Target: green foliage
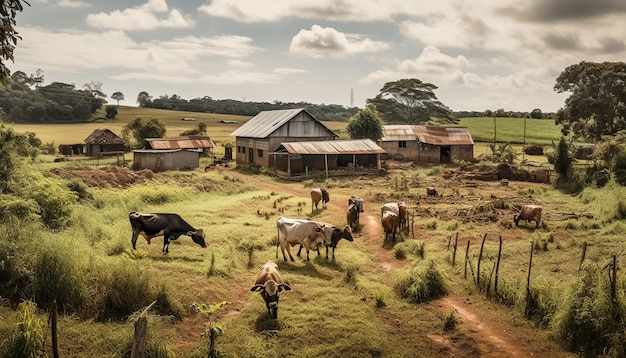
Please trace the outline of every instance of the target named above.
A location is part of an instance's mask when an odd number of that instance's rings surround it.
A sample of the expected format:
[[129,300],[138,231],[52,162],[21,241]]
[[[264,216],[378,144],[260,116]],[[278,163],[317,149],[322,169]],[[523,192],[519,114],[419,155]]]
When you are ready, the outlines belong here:
[[554,167],[556,172],[558,175],[558,181],[563,182],[567,182],[571,176],[572,172],[572,164],[574,159],[572,154],[571,147],[572,143],[567,143],[564,137],[561,137],[560,141],[555,149]]
[[34,266],[34,292],[35,300],[39,306],[46,307],[50,307],[55,300],[59,306],[66,310],[78,309],[85,302],[86,296],[86,280],[80,267],[77,267],[77,260],[71,253],[60,248],[54,247],[47,247],[39,253]]
[[118,113],[118,111],[116,107],[114,106],[106,106],[105,111],[105,117],[108,119],[112,119],[116,117]]
[[448,332],[454,330],[456,327],[459,321],[457,317],[456,312],[455,310],[451,310],[444,318],[444,322],[443,327],[444,331]]
[[584,265],[577,279],[573,284],[567,297],[554,319],[557,337],[568,349],[574,352],[580,352],[586,356],[591,357],[609,353],[612,356],[618,357],[626,355],[626,336],[624,336],[624,305],[622,300],[613,301],[610,294],[610,285],[606,271],[592,265]]
[[219,357],[219,353],[215,346],[215,341],[225,330],[225,326],[223,323],[217,322],[212,319],[212,315],[217,311],[221,309],[230,304],[231,302],[223,301],[216,304],[207,306],[206,304],[200,304],[194,303],[193,305],[197,310],[199,312],[209,319],[209,323],[205,331],[201,336],[209,336],[210,341],[209,346],[209,358],[215,358]]
[[443,274],[437,270],[433,261],[431,261],[426,269],[419,270],[416,268],[408,272],[402,273],[395,285],[395,289],[401,297],[406,298],[413,303],[421,303],[443,296],[447,294],[447,290]]
[[24,301],[18,305],[19,319],[16,332],[10,337],[10,341],[8,345],[8,350],[5,357],[10,358],[28,358],[47,357],[44,350],[45,332],[45,321],[36,316],[36,304],[31,301]]
[[430,83],[427,83],[415,78],[411,78],[385,83],[376,97],[371,99],[367,99],[367,104],[376,108],[386,123],[402,123],[415,125],[422,124],[429,122],[431,118],[435,118],[444,123],[457,123],[458,121],[452,115],[452,111],[438,100],[434,92],[438,87]]
[[144,144],[145,138],[162,138],[166,133],[166,128],[157,118],[146,119],[138,117],[130,121],[122,130],[122,136],[127,143],[132,143],[131,139],[134,139],[134,145],[131,147],[142,147]]
[[350,118],[346,129],[352,139],[364,139],[368,138],[375,142],[379,141],[383,136],[383,123],[375,109],[371,108],[365,108],[361,110],[351,118]]
[[532,319],[540,324],[544,327],[547,327],[551,321],[556,311],[557,307],[556,298],[551,290],[546,288],[537,288],[531,287],[527,294],[525,302],[524,313],[527,318]]
[[[557,141],[561,136],[561,126],[556,124],[551,120],[545,120],[521,118],[505,118],[480,117],[476,118],[460,118],[459,126],[467,127],[475,142],[493,143],[494,139],[494,123],[495,121],[496,137],[496,142],[514,144],[533,143],[539,145],[547,145]],[[524,126],[526,126],[526,138],[520,135],[524,130]]]
[[195,128],[184,131],[181,134],[181,136],[200,135],[206,135],[207,133],[207,127],[206,123],[202,122],[199,122]]
[[626,186],[626,150],[622,150],[617,154],[615,156],[613,167],[613,171],[615,182],[623,186]]
[[23,3],[29,5],[28,2],[21,0],[16,0],[12,1],[3,1],[0,7],[0,12],[2,15],[2,34],[0,38],[0,84],[5,85],[9,84],[10,71],[6,66],[7,61],[14,62],[14,57],[13,53],[18,40],[22,40],[21,39],[14,27],[17,24],[15,18],[19,12],[23,11]]

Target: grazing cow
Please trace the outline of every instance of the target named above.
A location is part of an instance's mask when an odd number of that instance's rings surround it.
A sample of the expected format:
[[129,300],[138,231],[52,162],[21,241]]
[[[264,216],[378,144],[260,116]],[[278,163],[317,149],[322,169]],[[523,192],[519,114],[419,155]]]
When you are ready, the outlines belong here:
[[194,242],[206,249],[205,235],[202,229],[195,229],[177,214],[165,213],[148,213],[130,212],[129,218],[132,229],[132,237],[131,241],[134,249],[136,249],[136,241],[140,233],[147,241],[150,244],[151,239],[158,236],[164,236],[163,254],[169,253],[169,244],[171,240],[176,240],[179,236],[184,235],[190,236]]
[[270,260],[265,264],[263,265],[255,280],[254,286],[250,290],[254,292],[260,290],[260,293],[266,304],[269,316],[277,320],[279,293],[283,290],[289,291],[291,288],[288,283],[283,282],[279,272],[277,264]]
[[395,237],[397,225],[398,215],[391,211],[384,211],[381,218],[382,226],[385,232],[385,241],[387,241],[390,233],[392,235],[393,240],[395,243]]
[[321,200],[322,206],[322,208],[326,208],[326,205],[329,201],[329,194],[327,190],[323,188],[315,188],[311,190],[312,208],[312,212],[313,210],[313,205],[317,211],[318,205]]
[[514,216],[514,220],[517,227],[520,220],[525,220],[527,223],[531,221],[536,221],[536,228],[538,228],[541,222],[542,218],[542,207],[537,205],[524,205],[521,210],[519,214]]
[[[326,238],[330,235],[330,243],[325,243],[326,249],[326,260],[328,260],[329,254],[329,247],[333,249],[332,254],[332,259],[335,260],[335,250],[339,241],[342,239],[352,242],[353,240],[351,227],[347,225],[342,230],[331,224],[323,222],[318,222],[325,234]],[[301,244],[297,255],[299,256],[303,246]],[[320,256],[319,248],[317,249],[318,256]]]
[[398,218],[398,225],[399,229],[403,231],[408,232],[408,220],[407,207],[405,203],[406,202],[398,202],[398,207],[399,211]]
[[350,204],[347,210],[346,216],[347,218],[347,225],[352,228],[356,228],[358,226],[359,222],[359,211],[356,205],[354,204]]
[[364,200],[359,197],[355,195],[352,195],[348,200],[348,205],[353,204],[355,204],[359,210],[359,212],[364,212]]
[[438,194],[437,190],[433,187],[427,187],[426,190],[427,196],[438,196]]
[[289,247],[299,244],[305,247],[307,251],[307,262],[309,259],[309,250],[316,249],[323,244],[330,244],[330,234],[326,235],[322,229],[321,225],[315,221],[296,219],[286,218],[281,216],[277,220],[277,227],[278,235],[276,256],[278,257],[278,245],[280,245],[284,260],[287,261],[285,250],[287,250],[290,260],[294,261]]

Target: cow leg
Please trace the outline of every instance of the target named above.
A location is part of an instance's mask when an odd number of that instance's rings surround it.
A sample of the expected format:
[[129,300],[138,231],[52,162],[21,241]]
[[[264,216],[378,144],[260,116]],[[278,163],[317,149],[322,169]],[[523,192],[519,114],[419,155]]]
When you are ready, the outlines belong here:
[[[326,246],[326,260],[328,260],[328,259],[329,255],[328,257],[329,251],[328,246]],[[334,256],[334,249],[333,251],[333,258]]]
[[136,250],[136,242],[139,235],[139,233],[137,231],[133,230],[132,235],[131,241],[133,248],[133,250]]
[[163,250],[163,254],[167,254],[169,251],[169,245],[170,239],[168,235],[164,235],[164,239]]

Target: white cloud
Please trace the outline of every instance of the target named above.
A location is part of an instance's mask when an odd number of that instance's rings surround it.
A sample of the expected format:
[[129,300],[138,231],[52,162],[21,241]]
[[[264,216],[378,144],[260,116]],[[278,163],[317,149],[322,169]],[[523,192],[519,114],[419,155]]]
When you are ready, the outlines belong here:
[[[93,27],[101,29],[112,29],[130,31],[136,31],[151,30],[159,28],[190,28],[195,26],[195,22],[189,18],[184,16],[179,10],[173,9],[168,12],[168,6],[164,0],[150,0],[149,2],[137,7],[105,13],[89,14],[86,19],[87,24]],[[156,16],[162,13],[167,14],[164,17]]]
[[62,7],[73,8],[80,8],[89,7],[93,5],[82,1],[66,0],[62,0],[58,2],[58,5]]
[[389,47],[388,44],[378,41],[374,41],[368,38],[363,38],[357,35],[351,35],[343,33],[329,27],[322,27],[318,25],[313,25],[310,30],[302,30],[296,35],[292,39],[289,52],[293,54],[307,56],[316,58],[328,56],[335,57],[343,57],[361,53],[368,53],[380,51]]
[[305,73],[309,72],[303,69],[293,68],[277,68],[273,70],[273,72],[282,75],[286,75],[297,74]]

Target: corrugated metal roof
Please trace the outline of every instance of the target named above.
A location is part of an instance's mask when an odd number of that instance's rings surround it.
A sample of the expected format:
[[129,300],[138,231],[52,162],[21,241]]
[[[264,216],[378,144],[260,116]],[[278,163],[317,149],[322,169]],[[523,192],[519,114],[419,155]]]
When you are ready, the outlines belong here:
[[[258,114],[245,123],[231,134],[231,136],[259,138],[266,138],[283,125],[299,114],[299,113],[304,111],[322,126],[327,128],[311,115],[304,108],[299,108],[297,109],[275,110],[267,111],[263,111]],[[332,131],[328,130],[329,132],[334,134]]]
[[282,143],[277,152],[288,152],[292,154],[382,154],[386,152],[370,139],[362,139],[358,140],[313,141],[309,142],[292,142]]
[[214,148],[215,146],[214,142],[209,137],[205,136],[182,136],[180,137],[158,138],[146,138],[149,148],[146,149],[156,149],[160,150],[169,149],[191,149],[210,148]]
[[196,152],[200,153],[203,151],[200,149],[184,149],[180,148],[178,149],[164,149],[159,150],[153,149],[142,149],[132,150],[132,152],[143,153],[170,153],[179,152],[185,150],[189,152]]
[[473,145],[474,143],[469,130],[465,127],[448,127],[428,126],[406,125],[384,125],[383,131],[384,135],[381,141],[406,141],[417,140],[422,143],[440,145]]

